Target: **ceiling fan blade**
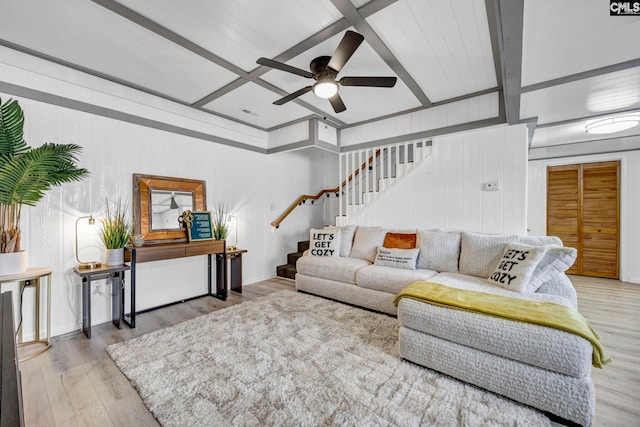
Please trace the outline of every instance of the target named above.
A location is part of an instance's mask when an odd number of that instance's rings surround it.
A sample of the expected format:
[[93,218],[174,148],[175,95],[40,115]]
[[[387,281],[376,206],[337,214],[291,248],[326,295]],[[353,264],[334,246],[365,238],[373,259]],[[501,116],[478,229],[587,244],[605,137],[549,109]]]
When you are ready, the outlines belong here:
[[344,77],[339,80],[340,85],[345,86],[358,86],[381,87],[392,87],[396,84],[397,78],[395,77]]
[[272,103],[276,105],[281,105],[294,99],[312,90],[312,86],[307,86],[280,99],[279,99]]
[[258,64],[277,69],[298,75],[304,77],[309,78],[313,78],[313,74],[310,72],[276,61],[267,58],[261,57],[256,61]]
[[346,110],[346,107],[342,99],[338,93],[335,94],[335,95],[329,98],[328,98],[331,105],[336,113],[339,113]]
[[339,72],[364,40],[364,38],[361,34],[351,31],[347,31],[330,60],[328,66],[337,72]]

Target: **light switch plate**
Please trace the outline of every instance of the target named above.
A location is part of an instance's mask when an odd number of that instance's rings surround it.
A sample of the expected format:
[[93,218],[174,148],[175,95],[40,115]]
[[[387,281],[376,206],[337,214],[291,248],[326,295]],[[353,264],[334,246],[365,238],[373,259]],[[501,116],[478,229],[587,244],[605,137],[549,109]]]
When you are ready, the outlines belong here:
[[488,182],[483,184],[483,190],[486,191],[495,191],[499,190],[499,182],[495,181],[497,182]]

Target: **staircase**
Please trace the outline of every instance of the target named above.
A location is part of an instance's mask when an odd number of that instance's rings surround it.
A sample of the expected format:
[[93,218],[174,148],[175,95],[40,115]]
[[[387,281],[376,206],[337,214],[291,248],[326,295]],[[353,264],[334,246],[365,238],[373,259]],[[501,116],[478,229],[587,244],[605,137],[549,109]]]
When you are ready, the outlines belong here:
[[[312,205],[315,200],[322,198],[334,196],[339,197],[339,204],[338,214],[335,219],[335,225],[344,225],[349,223],[357,217],[367,205],[375,201],[383,192],[392,187],[415,169],[417,165],[431,154],[431,142],[424,140],[415,140],[393,144],[344,152],[339,155],[339,185],[335,188],[325,189],[314,195],[302,195],[276,220],[270,224],[277,229],[283,220],[297,207],[310,201]],[[309,241],[298,242],[298,252],[287,254],[287,264],[276,266],[277,276],[291,279],[295,279],[296,269],[296,262],[309,247]]]
[[[431,146],[429,141],[417,140],[413,141],[366,149],[340,153],[339,167],[341,186],[339,212],[336,218],[336,225],[345,225],[351,221],[369,204],[379,197],[384,191],[393,186],[412,171],[419,163],[431,154]],[[356,171],[349,175],[349,171]]]
[[304,251],[309,249],[309,241],[300,241],[297,245],[297,252],[287,254],[287,264],[281,265],[276,268],[277,272],[277,276],[290,279],[295,279],[296,269],[296,263],[299,258],[302,257]]

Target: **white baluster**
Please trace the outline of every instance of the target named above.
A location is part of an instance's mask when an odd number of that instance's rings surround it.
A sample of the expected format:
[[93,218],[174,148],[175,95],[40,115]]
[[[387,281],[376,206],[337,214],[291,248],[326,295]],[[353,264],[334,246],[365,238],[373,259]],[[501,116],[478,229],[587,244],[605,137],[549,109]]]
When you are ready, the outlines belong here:
[[379,190],[378,186],[377,175],[377,161],[379,157],[376,155],[379,151],[379,147],[375,147],[373,148],[372,177],[373,186],[372,190],[373,192],[372,197],[373,195],[372,200],[376,198]]
[[[343,201],[342,195],[343,169],[344,163],[344,159],[345,153],[340,153],[338,158],[339,162],[338,168],[339,167],[338,195],[338,199],[339,211],[338,213],[339,217],[339,221],[342,222],[343,220],[343,209],[342,205]],[[340,225],[337,220],[335,225]]]

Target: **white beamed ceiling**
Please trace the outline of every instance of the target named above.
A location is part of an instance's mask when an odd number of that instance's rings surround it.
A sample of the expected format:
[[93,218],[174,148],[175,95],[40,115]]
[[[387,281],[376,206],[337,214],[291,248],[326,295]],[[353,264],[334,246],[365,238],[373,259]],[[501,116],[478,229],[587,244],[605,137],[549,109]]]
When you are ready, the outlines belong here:
[[397,58],[409,69],[416,71],[411,74],[433,103],[486,89],[497,87],[494,63],[484,0],[475,0],[459,3],[436,0],[408,0],[395,3],[372,16],[370,22],[374,29]]
[[212,52],[246,71],[256,68],[256,59],[262,56],[272,58],[291,47],[291,42],[305,39],[342,17],[338,10],[328,1],[269,1],[191,0],[184,2],[169,0],[120,0],[122,4]]
[[589,117],[614,111],[626,111],[630,109],[640,109],[640,67],[610,73],[550,87],[523,94],[522,99],[521,117],[526,118],[534,115],[538,116],[538,124],[545,124],[569,120],[575,117]]
[[309,115],[309,111],[295,103],[288,103],[281,106],[272,105],[273,92],[263,88],[253,83],[246,83],[237,89],[205,105],[204,108],[210,111],[224,111],[226,116],[245,121],[251,121],[261,127],[266,128],[271,128],[281,123],[281,116],[284,115],[293,120],[302,118]]
[[524,17],[524,28],[526,40],[523,46],[522,69],[522,87],[635,59],[640,56],[640,16],[635,17],[609,16],[608,2],[600,0],[565,0],[561,1],[541,0],[526,0],[525,4]]
[[[261,130],[272,131],[312,118],[321,118],[339,130],[348,128],[350,136],[377,123],[404,123],[441,104],[448,105],[446,123],[464,123],[467,117],[497,117],[471,110],[466,100],[490,91],[499,99],[517,99],[501,108],[498,120],[525,121],[541,126],[533,133],[532,147],[593,140],[583,132],[586,121],[622,111],[640,110],[640,17],[609,16],[608,3],[602,0],[307,0],[98,0],[1,0],[0,5],[0,45],[91,74],[179,104],[198,115],[212,115]],[[313,80],[255,64],[263,56],[307,70],[312,58],[332,55],[347,29],[362,33],[366,39],[337,76],[398,76],[395,88],[341,87],[340,93],[348,110],[335,114],[328,101],[309,93],[280,107],[272,104],[284,95],[313,84]],[[640,134],[640,127],[612,137]],[[431,128],[414,123],[411,128]],[[468,128],[479,125],[468,119]]]
[[236,76],[227,70],[188,51],[139,26],[112,13],[100,6],[85,0],[66,0],[62,3],[37,0],[9,0],[2,2],[0,16],[1,38],[24,47],[90,70],[95,70],[115,78],[188,103],[194,102],[200,98],[202,93],[207,93],[232,81]]

